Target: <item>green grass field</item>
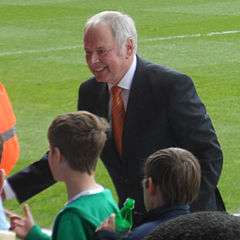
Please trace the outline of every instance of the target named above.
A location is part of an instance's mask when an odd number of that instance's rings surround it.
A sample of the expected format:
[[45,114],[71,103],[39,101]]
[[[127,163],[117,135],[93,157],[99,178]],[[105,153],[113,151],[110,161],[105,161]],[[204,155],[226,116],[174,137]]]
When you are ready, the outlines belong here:
[[[228,210],[234,212],[240,210],[240,176],[238,172],[240,168],[240,114],[239,110],[240,98],[239,68],[240,64],[240,0],[231,0],[227,1],[219,0],[174,0],[170,1],[156,0],[123,1],[109,0],[104,1],[66,0],[0,0],[0,81],[4,83],[12,100],[18,121],[17,128],[21,146],[21,157],[14,170],[14,173],[41,157],[48,147],[46,134],[49,123],[57,114],[76,110],[77,95],[79,84],[91,75],[85,63],[82,47],[82,29],[86,18],[102,10],[117,10],[126,12],[135,19],[139,35],[139,55],[151,61],[172,67],[189,75],[193,78],[199,94],[206,105],[215,127],[224,153],[224,164],[222,176],[219,184]],[[37,222],[46,227],[50,226],[58,210],[62,207],[66,200],[64,185],[57,184],[28,201]],[[97,180],[106,186],[113,188],[108,176],[101,163],[98,164]],[[11,201],[6,204],[8,208],[19,211],[17,201]]]

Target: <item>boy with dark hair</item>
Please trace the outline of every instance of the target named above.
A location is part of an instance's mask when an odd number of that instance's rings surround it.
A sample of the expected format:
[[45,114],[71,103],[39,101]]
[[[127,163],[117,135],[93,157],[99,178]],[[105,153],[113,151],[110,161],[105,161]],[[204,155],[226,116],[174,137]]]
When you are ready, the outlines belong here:
[[[178,148],[168,148],[157,151],[148,157],[145,163],[144,169],[143,190],[145,207],[147,211],[141,224],[132,231],[127,237],[127,239],[142,239],[153,231],[159,225],[169,220],[185,214],[190,213],[189,205],[197,196],[199,191],[201,179],[201,170],[198,161],[193,154],[186,150]],[[117,235],[108,231],[104,231],[104,229],[109,230],[114,220],[109,220],[103,224],[102,231],[97,232],[94,239],[118,239]]]
[[197,197],[200,185],[200,181],[201,175],[200,167],[197,159],[190,152],[183,149],[177,148],[168,148],[156,152],[149,156],[145,164],[144,171],[144,175],[143,186],[144,190],[146,210],[153,207],[146,201],[150,198],[146,197],[150,192],[153,187],[158,193],[159,201],[157,202],[165,205],[172,206],[182,204],[189,204]]
[[[54,224],[52,238],[53,240],[91,239],[94,232],[99,224],[113,213],[118,213],[119,209],[113,199],[110,191],[104,188],[95,182],[94,174],[98,159],[106,140],[106,131],[108,127],[107,122],[88,112],[80,111],[79,112],[66,114],[58,116],[51,124],[48,131],[48,138],[50,147],[49,154],[49,165],[55,180],[64,182],[66,186],[68,197],[68,203],[60,212],[57,216]],[[26,214],[25,218],[16,218],[12,217],[11,222],[11,227],[21,239],[33,240],[34,239],[50,239],[50,237],[46,236],[36,224],[35,226],[31,218],[30,211],[26,208]]]

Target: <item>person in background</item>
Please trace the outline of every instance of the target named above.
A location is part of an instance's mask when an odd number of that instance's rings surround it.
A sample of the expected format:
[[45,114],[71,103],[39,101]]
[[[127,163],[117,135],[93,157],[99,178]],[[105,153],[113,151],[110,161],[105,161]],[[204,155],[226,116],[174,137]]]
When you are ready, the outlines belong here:
[[[3,84],[0,81],[0,133],[1,137],[0,142],[0,157],[1,155],[0,162],[0,192],[4,192],[2,190],[4,178],[5,175],[9,175],[16,163],[19,158],[20,152],[20,148],[16,131],[16,118],[13,110],[12,105],[7,92]],[[5,216],[2,204],[2,199],[0,199],[0,230],[5,230],[9,229],[9,224]]]
[[[178,148],[168,148],[157,151],[148,157],[145,163],[144,170],[143,188],[144,196],[144,201],[147,212],[139,226],[134,229],[125,239],[132,240],[140,240],[155,230],[155,228],[167,221],[176,217],[190,213],[190,203],[198,196],[201,180],[201,171],[199,163],[195,156],[188,151]],[[95,240],[119,239],[119,235],[114,230],[114,218],[112,219],[108,219],[96,233],[95,236]]]
[[[120,206],[128,196],[136,200],[135,207],[136,212],[135,219],[141,221],[141,215],[145,212],[141,182],[143,177],[143,159],[158,150],[170,147],[177,147],[189,150],[199,159],[202,171],[201,185],[199,195],[191,204],[191,211],[216,210],[225,210],[224,204],[217,187],[222,167],[223,158],[221,148],[214,127],[205,107],[197,93],[192,79],[186,75],[169,68],[142,59],[137,53],[137,33],[133,19],[129,16],[123,13],[115,11],[105,11],[96,14],[88,19],[85,25],[83,33],[83,41],[86,61],[93,76],[81,84],[79,91],[78,110],[85,110],[107,119],[112,127],[101,155],[101,159],[109,172],[117,191]],[[49,155],[45,155],[40,161],[36,162],[12,176],[8,178],[4,190],[8,198],[15,195],[20,203],[55,183],[47,161]],[[35,183],[29,186],[28,182]]]
[[1,133],[3,139],[4,145],[0,167],[2,169],[4,169],[6,175],[8,176],[11,172],[13,168],[18,160],[20,155],[20,148],[18,138],[16,132],[16,116],[15,116],[11,102],[7,92],[3,84],[0,81],[0,135]]
[[[0,200],[0,230],[5,230],[9,229],[10,226],[6,218],[3,207],[1,199]],[[0,168],[0,193],[2,190],[4,180],[5,174],[4,170]],[[1,162],[2,156],[4,143],[2,135],[0,133],[0,164]]]
[[90,113],[83,111],[72,113],[64,114],[57,117],[51,124],[48,131],[49,149],[50,147],[48,161],[55,180],[64,182],[67,190],[68,202],[57,216],[54,224],[52,237],[45,234],[38,225],[35,225],[29,209],[25,207],[25,216],[22,218],[14,215],[10,216],[11,222],[11,229],[16,232],[17,236],[22,239],[32,240],[37,239],[72,240],[70,239],[82,240],[91,239],[98,225],[113,213],[117,214],[119,210],[117,205],[113,199],[110,191],[95,182],[94,174],[98,158],[106,139],[106,132],[108,125],[105,121]]

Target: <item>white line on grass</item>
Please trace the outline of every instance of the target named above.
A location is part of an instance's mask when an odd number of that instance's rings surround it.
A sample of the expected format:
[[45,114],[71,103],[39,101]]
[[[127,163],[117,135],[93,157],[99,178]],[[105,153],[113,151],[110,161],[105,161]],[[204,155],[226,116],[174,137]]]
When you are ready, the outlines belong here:
[[191,38],[200,37],[209,36],[220,35],[233,34],[240,33],[240,30],[233,30],[229,31],[215,32],[206,33],[200,34],[202,33],[195,34],[179,35],[175,36],[159,37],[144,39],[145,42],[151,41],[149,42],[156,41],[160,41],[176,39]]
[[53,47],[42,49],[23,50],[15,51],[0,52],[0,57],[4,56],[21,55],[26,54],[39,53],[50,52],[57,51],[70,50],[82,47],[80,45],[76,45],[74,46],[69,46],[57,47]]
[[[163,37],[159,37],[143,39],[142,42],[165,41],[164,40],[180,39],[187,38],[203,37],[205,36],[210,37],[216,35],[220,35],[235,34],[240,33],[240,30],[231,30],[229,31],[215,32],[203,33],[180,35]],[[0,52],[0,57],[11,56],[28,54],[37,53],[51,52],[58,51],[69,50],[76,49],[82,47],[79,45],[74,45],[76,46],[72,46],[54,47],[42,49],[25,50],[13,51]]]

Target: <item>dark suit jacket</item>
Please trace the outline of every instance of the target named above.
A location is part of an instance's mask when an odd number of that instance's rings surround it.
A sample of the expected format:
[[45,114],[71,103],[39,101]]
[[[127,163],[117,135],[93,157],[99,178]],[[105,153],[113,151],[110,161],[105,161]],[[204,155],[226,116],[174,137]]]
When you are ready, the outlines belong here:
[[129,234],[121,238],[121,234],[119,237],[119,233],[111,231],[103,230],[102,230],[95,232],[94,236],[94,240],[120,240],[118,239],[127,240],[136,240],[144,239],[144,237],[148,235],[154,231],[157,227],[166,222],[179,216],[190,214],[189,205],[184,205],[178,204],[180,205],[168,206],[164,206],[152,209],[147,212],[146,213],[142,221],[138,227],[132,229]]
[[[216,188],[221,171],[222,165],[222,152],[216,136],[215,130],[203,104],[197,94],[192,81],[188,76],[162,66],[150,63],[137,57],[137,66],[131,88],[126,112],[126,116],[123,133],[123,152],[121,157],[117,154],[111,130],[108,135],[108,139],[102,153],[101,158],[107,169],[112,179],[115,186],[121,203],[128,197],[136,198],[136,209],[143,212],[143,198],[141,182],[143,175],[143,164],[147,156],[157,150],[169,147],[180,147],[189,150],[199,159],[202,169],[202,180],[201,189],[199,197],[192,205],[192,210],[211,210],[222,209],[223,206],[218,206],[220,194],[216,198]],[[108,109],[109,95],[106,83],[98,83],[94,77],[80,85],[79,93],[78,110],[86,110],[108,119]],[[9,178],[9,182],[17,194],[18,199],[22,201],[35,194],[53,183],[53,180],[46,162],[45,167],[39,170],[45,173],[45,180],[35,180],[33,172],[38,172],[37,163],[32,169],[28,167],[24,172],[20,172]],[[29,188],[18,181],[26,182],[28,177],[34,179],[35,186]]]

